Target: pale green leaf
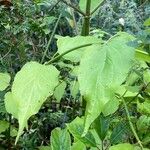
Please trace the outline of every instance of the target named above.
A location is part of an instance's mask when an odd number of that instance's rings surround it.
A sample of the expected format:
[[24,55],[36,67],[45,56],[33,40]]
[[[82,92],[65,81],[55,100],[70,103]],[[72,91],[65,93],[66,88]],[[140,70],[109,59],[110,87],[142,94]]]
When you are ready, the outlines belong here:
[[55,128],[51,133],[51,149],[54,150],[70,150],[71,148],[71,140],[70,135],[67,130],[68,129],[62,129],[62,130],[59,128]]
[[71,148],[71,150],[86,150],[86,148],[85,144],[80,141],[78,141],[74,143],[73,144]]
[[145,20],[144,25],[144,26],[148,26],[146,27],[150,26],[150,18],[149,18]]
[[0,133],[1,133],[5,131],[9,128],[9,122],[2,120],[0,120]]
[[102,113],[105,115],[103,116],[107,116],[114,113],[118,108],[119,106],[119,99],[117,99],[114,95],[114,98],[113,96],[111,100],[107,102],[102,111]]
[[79,91],[79,85],[78,81],[74,81],[72,82],[71,83],[70,90],[71,94],[73,97],[75,99]]
[[134,146],[128,143],[125,143],[116,145],[110,147],[109,150],[134,150]]
[[41,106],[48,96],[52,95],[55,87],[57,86],[58,82],[58,78],[59,72],[54,66],[50,66],[42,65],[36,62],[30,62],[26,64],[25,64],[21,70],[16,74],[12,87],[12,91],[11,93],[7,93],[5,97],[5,103],[7,111],[13,115],[18,119],[19,123],[19,129],[18,134],[16,139],[16,143],[23,130],[26,125],[27,128],[27,121],[30,117],[38,112]]
[[[85,117],[85,124],[84,135],[87,133],[88,129],[91,124],[99,115],[107,104],[108,102],[113,100],[115,91],[117,90],[124,81],[133,63],[134,55],[135,51],[134,48],[129,46],[129,44],[134,38],[130,35],[126,33],[122,32],[124,33],[119,33],[115,36],[106,42],[105,44],[101,45],[96,44],[92,46],[85,51],[80,63],[78,76],[80,89],[81,93],[84,97],[87,102]],[[116,109],[112,108],[114,109],[112,112]]]
[[95,147],[96,145],[96,143],[94,137],[90,131],[88,131],[86,135],[83,137],[82,138],[82,134],[84,130],[84,119],[77,117],[71,122],[72,123],[67,124],[67,129],[68,127],[69,131],[74,137],[75,138],[80,141],[84,143],[84,144],[88,146],[92,146]]
[[[58,53],[61,54],[73,48],[87,44],[97,43],[101,42],[100,40],[96,38],[91,36],[84,37],[82,36],[70,37],[66,36],[68,37],[57,37],[58,41],[57,42],[58,49]],[[81,57],[83,53],[86,49],[86,47],[84,47],[69,53],[63,56],[65,59],[70,60],[74,62],[76,62],[80,61]]]
[[145,62],[150,62],[150,56],[147,52],[140,50],[137,49],[135,55],[135,56],[138,60],[147,61]]
[[143,114],[150,114],[150,103],[149,99],[146,99],[143,103],[137,102],[137,106],[138,112],[142,113]]
[[[96,7],[97,9],[97,6],[101,4],[104,0],[91,0],[91,13]],[[86,6],[87,0],[80,0],[79,5],[80,9],[84,12],[86,12]]]
[[54,96],[59,103],[60,101],[63,96],[65,92],[66,84],[67,83],[63,82],[61,83],[56,87],[54,92]]
[[7,73],[0,73],[0,91],[2,91],[6,89],[9,85],[10,79],[11,79],[9,74]]

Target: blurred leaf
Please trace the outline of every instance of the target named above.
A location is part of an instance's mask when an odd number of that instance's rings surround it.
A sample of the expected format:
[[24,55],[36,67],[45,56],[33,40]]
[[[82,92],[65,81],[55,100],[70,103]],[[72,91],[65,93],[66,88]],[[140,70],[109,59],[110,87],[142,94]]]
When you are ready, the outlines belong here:
[[68,127],[69,131],[74,137],[75,138],[84,143],[85,145],[90,146],[96,147],[95,139],[94,138],[91,132],[89,131],[83,138],[82,134],[84,130],[84,120],[82,118],[76,117],[71,123],[67,124],[67,129]]
[[71,141],[70,136],[67,130],[67,129],[54,128],[56,129],[52,130],[51,135],[51,149],[54,150],[70,150],[71,148]]
[[4,132],[5,131],[9,128],[9,122],[1,120],[0,121],[0,133]]
[[110,118],[108,117],[104,117],[102,114],[98,117],[97,118],[94,122],[93,124],[94,128],[99,136],[100,139],[103,140],[104,140],[108,131],[110,123]]
[[56,87],[54,92],[54,96],[59,103],[60,101],[63,96],[65,92],[66,84],[66,82],[63,82],[61,83]]
[[2,91],[6,89],[9,85],[10,79],[11,79],[9,74],[7,73],[0,73],[0,91]]
[[116,145],[110,147],[109,150],[135,150],[133,145],[132,145],[128,143],[125,143]]

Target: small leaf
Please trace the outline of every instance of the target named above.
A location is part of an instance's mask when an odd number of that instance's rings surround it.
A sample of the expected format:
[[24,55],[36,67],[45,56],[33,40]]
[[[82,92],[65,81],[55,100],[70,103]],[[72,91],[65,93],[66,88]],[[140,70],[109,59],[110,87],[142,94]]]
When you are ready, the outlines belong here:
[[0,133],[4,132],[5,131],[9,128],[9,122],[1,120],[0,121]]
[[54,150],[70,150],[71,148],[71,142],[70,135],[67,130],[68,129],[62,129],[62,130],[59,128],[55,128],[51,133],[51,149]]
[[80,141],[78,141],[74,143],[73,144],[71,148],[71,150],[86,150],[86,148],[85,144]]
[[140,133],[145,133],[146,134],[147,133],[150,126],[150,117],[146,116],[147,115],[144,115],[140,116],[140,117],[137,121],[136,126],[137,124],[137,128]]
[[149,116],[150,112],[150,102],[148,98],[148,100],[146,99],[143,103],[137,102],[137,106],[138,112],[139,112],[143,114],[148,114]]
[[12,92],[10,92],[6,93],[5,98],[5,102],[6,110],[17,118],[19,122],[19,129],[16,141],[17,142],[19,137],[22,133],[23,130],[26,125],[27,127],[27,121],[30,117],[38,112],[40,108],[43,103],[47,98],[47,97],[52,95],[55,87],[57,86],[58,82],[58,77],[59,73],[55,67],[54,66],[50,66],[42,65],[36,62],[30,62],[26,64],[25,64],[21,70],[16,74],[12,87]]
[[138,60],[147,61],[145,62],[150,62],[150,56],[147,52],[140,50],[136,50],[135,55],[135,56]]
[[0,73],[0,91],[2,91],[6,89],[9,85],[10,79],[11,79],[9,74],[7,73]]
[[149,17],[146,21],[145,19],[144,26],[148,26],[146,27],[150,26],[150,19]]
[[90,146],[96,147],[96,143],[94,138],[91,132],[90,131],[88,132],[87,133],[83,138],[82,135],[82,134],[84,130],[84,120],[78,117],[76,117],[71,123],[67,124],[67,129],[68,127],[69,131],[74,137],[75,138],[84,143],[85,145]]
[[60,101],[63,96],[65,92],[66,84],[67,83],[63,82],[61,83],[56,87],[54,92],[54,96],[59,103]]
[[74,81],[72,82],[71,83],[70,90],[71,94],[73,97],[75,99],[79,91],[79,85],[78,81]]

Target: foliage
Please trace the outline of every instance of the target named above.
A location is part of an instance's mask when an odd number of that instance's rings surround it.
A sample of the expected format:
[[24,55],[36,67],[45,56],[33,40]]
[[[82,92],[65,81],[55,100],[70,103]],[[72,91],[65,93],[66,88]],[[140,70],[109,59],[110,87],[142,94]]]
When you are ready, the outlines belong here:
[[23,1],[17,0],[10,5],[0,6],[0,33],[2,35],[0,46],[0,143],[1,141],[0,149],[34,149],[45,150],[49,149],[56,150],[84,150],[88,149],[93,150],[118,150],[123,149],[127,150],[142,149],[150,149],[150,113],[149,91],[150,73],[149,69],[150,57],[150,42],[149,38],[150,32],[150,19],[148,18],[150,5],[148,1],[130,1],[122,0],[118,1],[88,0],[84,1],[73,0],[49,1],[45,0]]

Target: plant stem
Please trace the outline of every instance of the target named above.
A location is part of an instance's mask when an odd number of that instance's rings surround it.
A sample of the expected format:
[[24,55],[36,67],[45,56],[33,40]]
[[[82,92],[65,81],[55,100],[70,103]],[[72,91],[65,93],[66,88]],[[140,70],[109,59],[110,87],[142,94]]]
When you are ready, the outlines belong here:
[[44,52],[43,56],[41,60],[41,62],[42,64],[44,60],[48,51],[49,47],[51,43],[55,33],[58,26],[58,24],[61,18],[61,14],[60,14],[58,19],[56,23],[52,33],[49,40],[45,51]]
[[90,19],[91,15],[90,12],[91,4],[91,0],[87,0],[86,7],[86,16],[85,14],[84,19],[82,29],[81,35],[84,36],[88,36],[90,31]]
[[79,49],[80,48],[91,46],[93,43],[89,43],[91,44],[87,44],[76,47],[64,52],[63,54],[62,52],[62,54],[55,57],[49,61],[44,64],[47,65],[48,65],[58,60],[64,56],[65,55],[71,52]]
[[127,105],[123,97],[121,97],[122,100],[125,107],[126,114],[129,122],[130,127],[139,145],[141,149],[142,150],[143,150],[143,147],[141,142],[139,138],[133,125],[131,121],[131,120],[128,108],[127,109]]

